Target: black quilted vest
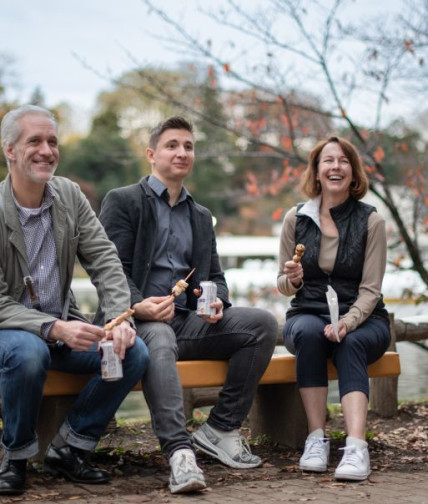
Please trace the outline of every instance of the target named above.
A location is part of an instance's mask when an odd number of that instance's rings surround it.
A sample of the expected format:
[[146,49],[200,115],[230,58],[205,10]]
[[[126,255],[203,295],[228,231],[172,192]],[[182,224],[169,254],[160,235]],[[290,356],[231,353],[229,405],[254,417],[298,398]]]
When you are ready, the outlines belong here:
[[[310,217],[297,214],[295,233],[296,244],[301,243],[307,247],[301,261],[304,271],[304,284],[291,301],[291,306],[287,313],[287,319],[299,313],[308,313],[320,315],[329,315],[326,297],[327,286],[331,285],[338,295],[339,311],[341,315],[347,313],[350,307],[355,301],[358,295],[359,285],[361,281],[364,262],[367,237],[368,220],[371,213],[376,209],[351,197],[346,202],[330,210],[331,215],[338,229],[339,235],[339,242],[336,259],[333,270],[329,275],[322,271],[318,265],[321,237],[321,230]],[[381,296],[372,314],[384,318],[389,318]],[[303,205],[299,203],[298,210]]]

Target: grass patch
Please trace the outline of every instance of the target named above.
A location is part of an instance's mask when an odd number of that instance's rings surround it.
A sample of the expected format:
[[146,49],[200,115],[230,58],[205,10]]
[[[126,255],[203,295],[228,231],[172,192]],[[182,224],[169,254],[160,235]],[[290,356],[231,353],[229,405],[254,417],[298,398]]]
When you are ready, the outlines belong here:
[[330,432],[330,438],[338,440],[342,440],[346,438],[346,434],[344,431],[334,430]]

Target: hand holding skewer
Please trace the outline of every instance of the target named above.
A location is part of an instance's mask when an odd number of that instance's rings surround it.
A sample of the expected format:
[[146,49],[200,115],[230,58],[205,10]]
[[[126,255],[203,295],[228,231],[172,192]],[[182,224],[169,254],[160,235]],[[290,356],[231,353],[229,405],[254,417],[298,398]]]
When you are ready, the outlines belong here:
[[134,313],[134,309],[128,309],[123,313],[106,324],[104,326],[104,330],[106,331],[110,331],[115,327],[119,325]]

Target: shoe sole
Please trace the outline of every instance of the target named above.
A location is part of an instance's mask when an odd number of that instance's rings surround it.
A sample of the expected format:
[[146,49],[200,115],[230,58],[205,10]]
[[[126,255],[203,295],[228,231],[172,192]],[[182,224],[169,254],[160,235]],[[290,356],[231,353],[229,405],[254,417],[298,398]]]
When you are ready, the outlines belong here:
[[99,484],[108,483],[112,478],[108,477],[96,480],[83,480],[76,478],[66,471],[58,468],[54,469],[48,465],[45,464],[44,467],[45,471],[49,473],[55,477],[63,477],[69,481],[76,483],[87,484]]
[[257,464],[248,464],[237,462],[231,458],[223,451],[217,451],[216,447],[209,441],[203,433],[197,432],[193,434],[193,441],[197,449],[198,449],[211,456],[215,458],[225,465],[229,467],[240,469],[253,468],[259,467],[262,463],[261,459]]
[[205,482],[198,479],[192,479],[180,485],[175,485],[169,484],[169,487],[172,494],[183,493],[194,492],[203,490],[207,488],[207,486]]
[[319,467],[307,466],[300,464],[299,465],[299,469],[306,472],[311,472],[322,473],[327,472],[327,466]]
[[338,480],[358,481],[363,481],[367,479],[371,473],[371,471],[368,472],[368,473],[364,475],[348,474],[341,474],[337,475],[336,473],[334,474],[334,478]]

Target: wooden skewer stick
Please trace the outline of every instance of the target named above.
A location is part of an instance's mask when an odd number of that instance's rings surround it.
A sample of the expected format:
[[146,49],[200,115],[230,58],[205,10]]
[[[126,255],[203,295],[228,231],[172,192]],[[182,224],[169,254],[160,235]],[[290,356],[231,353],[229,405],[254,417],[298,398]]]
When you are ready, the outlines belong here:
[[297,244],[296,248],[295,249],[295,255],[293,256],[293,260],[295,263],[299,263],[305,251],[305,245],[301,244]]
[[123,313],[106,324],[104,325],[104,329],[105,331],[109,331],[121,323],[134,313],[134,309],[128,309]]
[[193,268],[189,273],[184,280],[186,283],[187,281],[195,271],[196,269],[197,268]]

